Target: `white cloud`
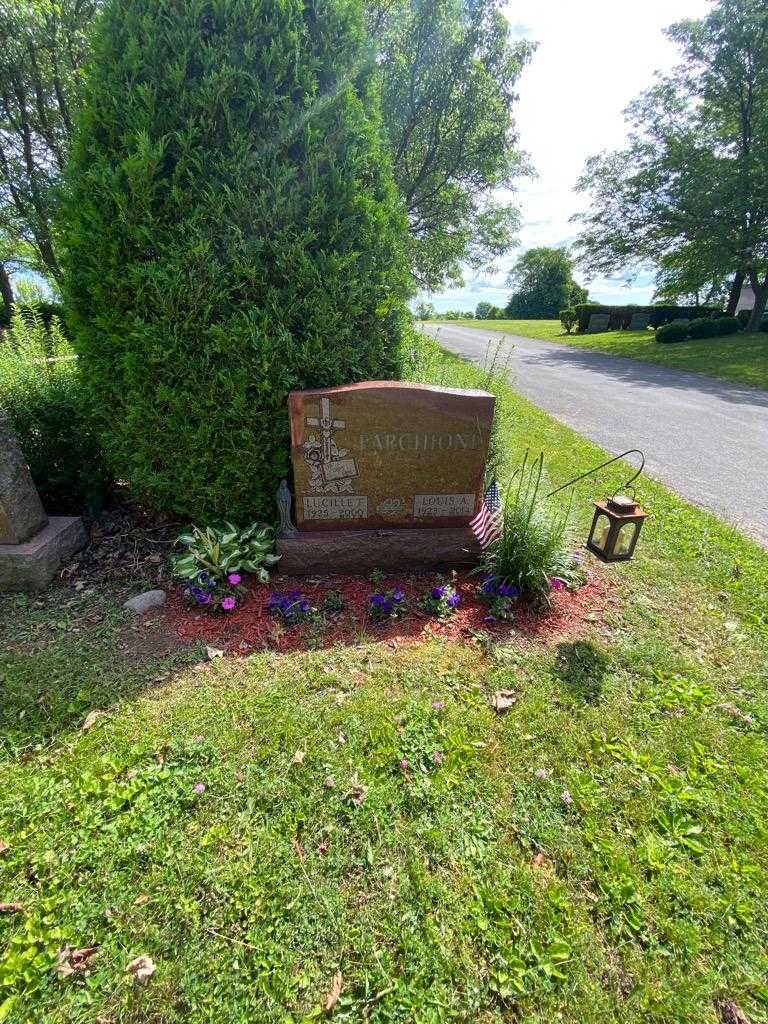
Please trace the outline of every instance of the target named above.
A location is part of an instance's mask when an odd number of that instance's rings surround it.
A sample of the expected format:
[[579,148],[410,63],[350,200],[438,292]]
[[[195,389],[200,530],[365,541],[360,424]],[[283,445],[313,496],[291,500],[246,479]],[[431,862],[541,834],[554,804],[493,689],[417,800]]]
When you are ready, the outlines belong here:
[[[522,148],[530,154],[539,177],[521,183],[516,197],[522,208],[521,246],[560,245],[572,240],[578,229],[568,218],[585,207],[585,198],[572,190],[587,158],[597,152],[622,146],[627,134],[622,112],[629,102],[651,83],[655,69],[668,70],[677,60],[676,50],[663,34],[663,28],[682,18],[703,16],[709,9],[708,0],[645,0],[641,5],[622,0],[524,0],[508,4],[505,11],[516,35],[538,41],[539,48],[520,79],[516,119]],[[601,301],[644,302],[652,298],[652,283],[646,275],[628,289],[620,278],[595,280],[590,286],[590,295]],[[500,262],[496,275],[483,274],[483,299],[504,305],[509,291],[504,285],[507,269],[515,257],[514,253]],[[474,307],[479,299],[469,277],[466,286],[429,297],[438,309]]]

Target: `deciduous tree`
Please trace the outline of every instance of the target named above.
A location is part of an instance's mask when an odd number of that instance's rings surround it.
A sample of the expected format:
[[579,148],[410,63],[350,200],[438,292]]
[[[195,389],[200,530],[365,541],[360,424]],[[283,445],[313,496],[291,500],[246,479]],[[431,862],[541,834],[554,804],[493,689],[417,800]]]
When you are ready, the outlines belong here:
[[578,245],[580,263],[590,274],[657,267],[660,291],[668,297],[676,287],[680,295],[720,293],[730,288],[729,308],[734,308],[743,278],[749,279],[757,298],[749,329],[758,329],[768,298],[768,9],[762,0],[719,0],[706,18],[675,23],[666,33],[681,49],[681,63],[672,74],[662,78],[627,109],[632,132],[626,149],[591,158],[577,187],[591,194],[591,204]]
[[516,262],[510,272],[507,283],[515,288],[506,308],[506,315],[513,319],[554,319],[558,317],[561,309],[586,300],[588,292],[573,279],[573,263],[565,248],[538,247],[526,251]]

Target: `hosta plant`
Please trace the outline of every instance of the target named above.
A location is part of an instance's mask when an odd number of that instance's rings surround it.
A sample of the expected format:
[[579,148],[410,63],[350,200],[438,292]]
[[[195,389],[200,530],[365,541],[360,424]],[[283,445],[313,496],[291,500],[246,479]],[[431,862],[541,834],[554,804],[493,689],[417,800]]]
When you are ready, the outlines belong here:
[[242,530],[229,523],[203,528],[193,526],[190,532],[181,534],[176,540],[184,549],[172,558],[173,575],[185,581],[184,595],[192,602],[212,610],[232,611],[238,605],[242,592],[242,573],[254,574],[262,583],[269,580],[269,568],[279,560],[273,553],[273,529],[255,523]]

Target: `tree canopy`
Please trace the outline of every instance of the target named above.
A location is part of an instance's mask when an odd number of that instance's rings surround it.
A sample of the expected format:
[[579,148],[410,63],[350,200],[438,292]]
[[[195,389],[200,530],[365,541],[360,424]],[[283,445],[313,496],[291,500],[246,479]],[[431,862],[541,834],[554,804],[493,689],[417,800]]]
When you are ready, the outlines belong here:
[[[366,18],[376,59],[384,107],[383,129],[393,160],[398,188],[407,209],[410,226],[409,260],[415,279],[431,290],[460,277],[461,265],[484,266],[511,247],[519,219],[515,205],[495,200],[493,191],[527,170],[518,149],[512,116],[517,80],[532,50],[530,43],[514,42],[497,0],[367,0]],[[59,280],[61,254],[53,226],[61,174],[69,155],[74,111],[78,107],[83,68],[89,58],[93,22],[105,0],[4,0],[0,39],[0,229],[53,281]]]
[[518,79],[533,50],[530,42],[514,41],[498,0],[370,0],[369,19],[375,44],[380,48],[384,118],[396,180],[407,209],[411,230],[411,264],[418,283],[427,290],[436,290],[448,280],[460,281],[462,263],[476,269],[485,266],[512,247],[519,222],[517,206],[494,197],[494,190],[509,185],[528,168],[518,148],[512,113]]
[[719,0],[705,19],[680,21],[666,31],[681,52],[681,64],[638,98],[626,111],[631,128],[629,144],[623,150],[591,157],[577,187],[592,197],[577,246],[579,264],[590,274],[656,268],[659,291],[665,298],[695,296],[710,300],[725,293],[730,278],[732,309],[744,275],[751,281],[757,300],[751,327],[757,328],[768,297],[768,10],[762,0]]
[[539,247],[530,249],[521,255],[511,269],[507,283],[515,288],[505,311],[510,319],[554,319],[559,317],[560,310],[587,299],[587,291],[573,279],[573,263],[566,248]]

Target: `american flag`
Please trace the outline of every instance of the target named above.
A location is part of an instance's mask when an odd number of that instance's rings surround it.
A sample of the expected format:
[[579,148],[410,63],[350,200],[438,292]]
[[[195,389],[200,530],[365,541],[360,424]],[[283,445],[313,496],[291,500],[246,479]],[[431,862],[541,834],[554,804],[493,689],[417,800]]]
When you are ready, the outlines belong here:
[[485,549],[500,537],[502,522],[502,503],[498,482],[494,479],[485,493],[481,509],[475,518],[471,521],[470,526],[481,547]]

